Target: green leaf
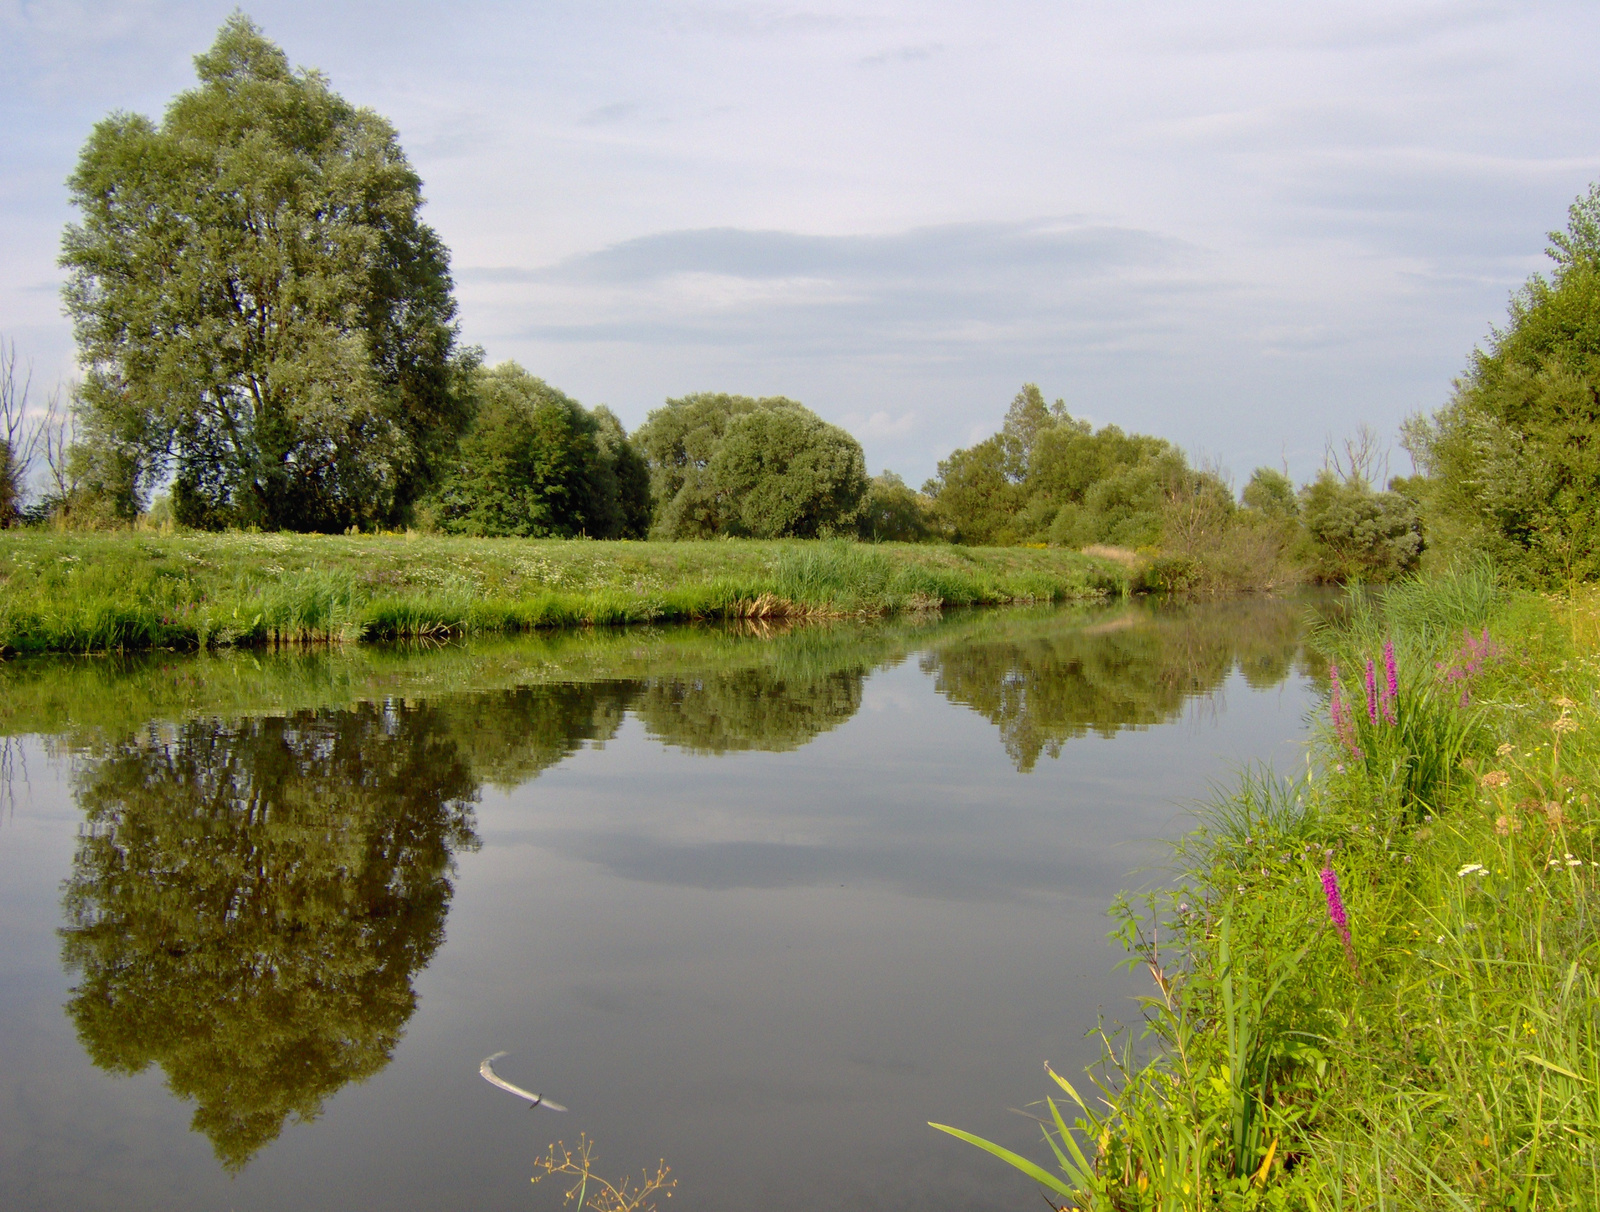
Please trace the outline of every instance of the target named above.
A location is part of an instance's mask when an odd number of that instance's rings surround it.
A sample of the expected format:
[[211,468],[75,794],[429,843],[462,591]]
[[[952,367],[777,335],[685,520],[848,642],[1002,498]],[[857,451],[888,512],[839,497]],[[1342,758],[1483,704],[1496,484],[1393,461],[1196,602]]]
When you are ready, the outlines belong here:
[[1078,1199],[1079,1191],[1025,1157],[994,1143],[962,1130],[930,1121],[929,1126],[963,1140],[1001,1159],[1058,1194],[1074,1199]]

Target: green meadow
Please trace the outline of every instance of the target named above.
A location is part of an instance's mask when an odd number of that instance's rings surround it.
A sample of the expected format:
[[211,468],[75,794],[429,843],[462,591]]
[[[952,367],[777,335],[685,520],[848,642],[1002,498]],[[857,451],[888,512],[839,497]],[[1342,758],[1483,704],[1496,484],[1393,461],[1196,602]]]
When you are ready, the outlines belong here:
[[347,536],[135,531],[81,532],[20,529],[0,532],[0,652],[79,652],[336,642],[511,633],[547,628],[737,618],[878,616],[958,606],[1091,600],[1127,590],[1129,573],[1116,562],[1062,550],[808,541],[602,542],[405,535]]

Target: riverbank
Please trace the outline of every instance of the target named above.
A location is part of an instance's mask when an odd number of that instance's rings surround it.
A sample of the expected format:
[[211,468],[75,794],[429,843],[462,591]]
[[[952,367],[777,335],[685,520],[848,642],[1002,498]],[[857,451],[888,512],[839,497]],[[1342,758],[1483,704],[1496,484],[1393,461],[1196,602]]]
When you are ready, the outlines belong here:
[[122,651],[335,642],[506,633],[547,628],[738,618],[881,616],[951,606],[1092,600],[1127,591],[1130,572],[1113,560],[1061,550],[807,541],[615,542],[354,535],[85,533],[17,530],[0,532],[0,653]]
[[1320,633],[1321,671],[1337,669],[1300,778],[1256,770],[1208,809],[1202,828],[1181,846],[1174,890],[1116,906],[1117,935],[1153,980],[1142,1034],[1107,1030],[1105,1062],[1083,1079],[1058,1076],[1050,1135],[1058,1158],[1046,1170],[988,1145],[1075,1207],[1101,1209],[1600,1208],[1600,713],[1600,590],[1561,600],[1502,594],[1482,571],[1394,587],[1380,609],[1358,596],[1346,625]]

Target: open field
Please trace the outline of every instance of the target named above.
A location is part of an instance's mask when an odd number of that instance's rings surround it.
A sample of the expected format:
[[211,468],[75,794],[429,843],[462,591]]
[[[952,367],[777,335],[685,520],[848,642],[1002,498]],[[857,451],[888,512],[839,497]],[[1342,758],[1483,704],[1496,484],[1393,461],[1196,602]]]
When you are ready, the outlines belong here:
[[328,642],[513,632],[544,628],[745,617],[868,616],[955,606],[1098,599],[1127,589],[1129,573],[1114,561],[1058,550],[805,541],[611,542],[355,535],[83,533],[18,530],[0,532],[0,652],[74,652]]

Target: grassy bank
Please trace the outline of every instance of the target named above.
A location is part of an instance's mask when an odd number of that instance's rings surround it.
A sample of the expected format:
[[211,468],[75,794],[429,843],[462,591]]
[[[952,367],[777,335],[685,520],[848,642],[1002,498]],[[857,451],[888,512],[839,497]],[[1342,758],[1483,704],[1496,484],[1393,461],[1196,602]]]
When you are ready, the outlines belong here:
[[1308,767],[1296,779],[1255,771],[1211,807],[1202,829],[1182,844],[1177,888],[1116,909],[1121,939],[1154,982],[1140,1031],[1105,1030],[1106,1060],[1084,1080],[1064,1074],[1044,1110],[1053,1154],[1042,1168],[1007,1154],[1070,1207],[1104,1209],[1572,1209],[1600,1207],[1600,824],[1600,591],[1561,601],[1501,595],[1484,573],[1397,586],[1380,608],[1359,598],[1345,625],[1322,632],[1320,647],[1340,676],[1315,726]]
[[883,615],[938,607],[1094,599],[1125,588],[1128,573],[1115,562],[1065,551],[806,541],[644,543],[388,536],[96,533],[0,531],[0,652],[75,652],[319,642],[515,632],[541,628],[750,617]]

